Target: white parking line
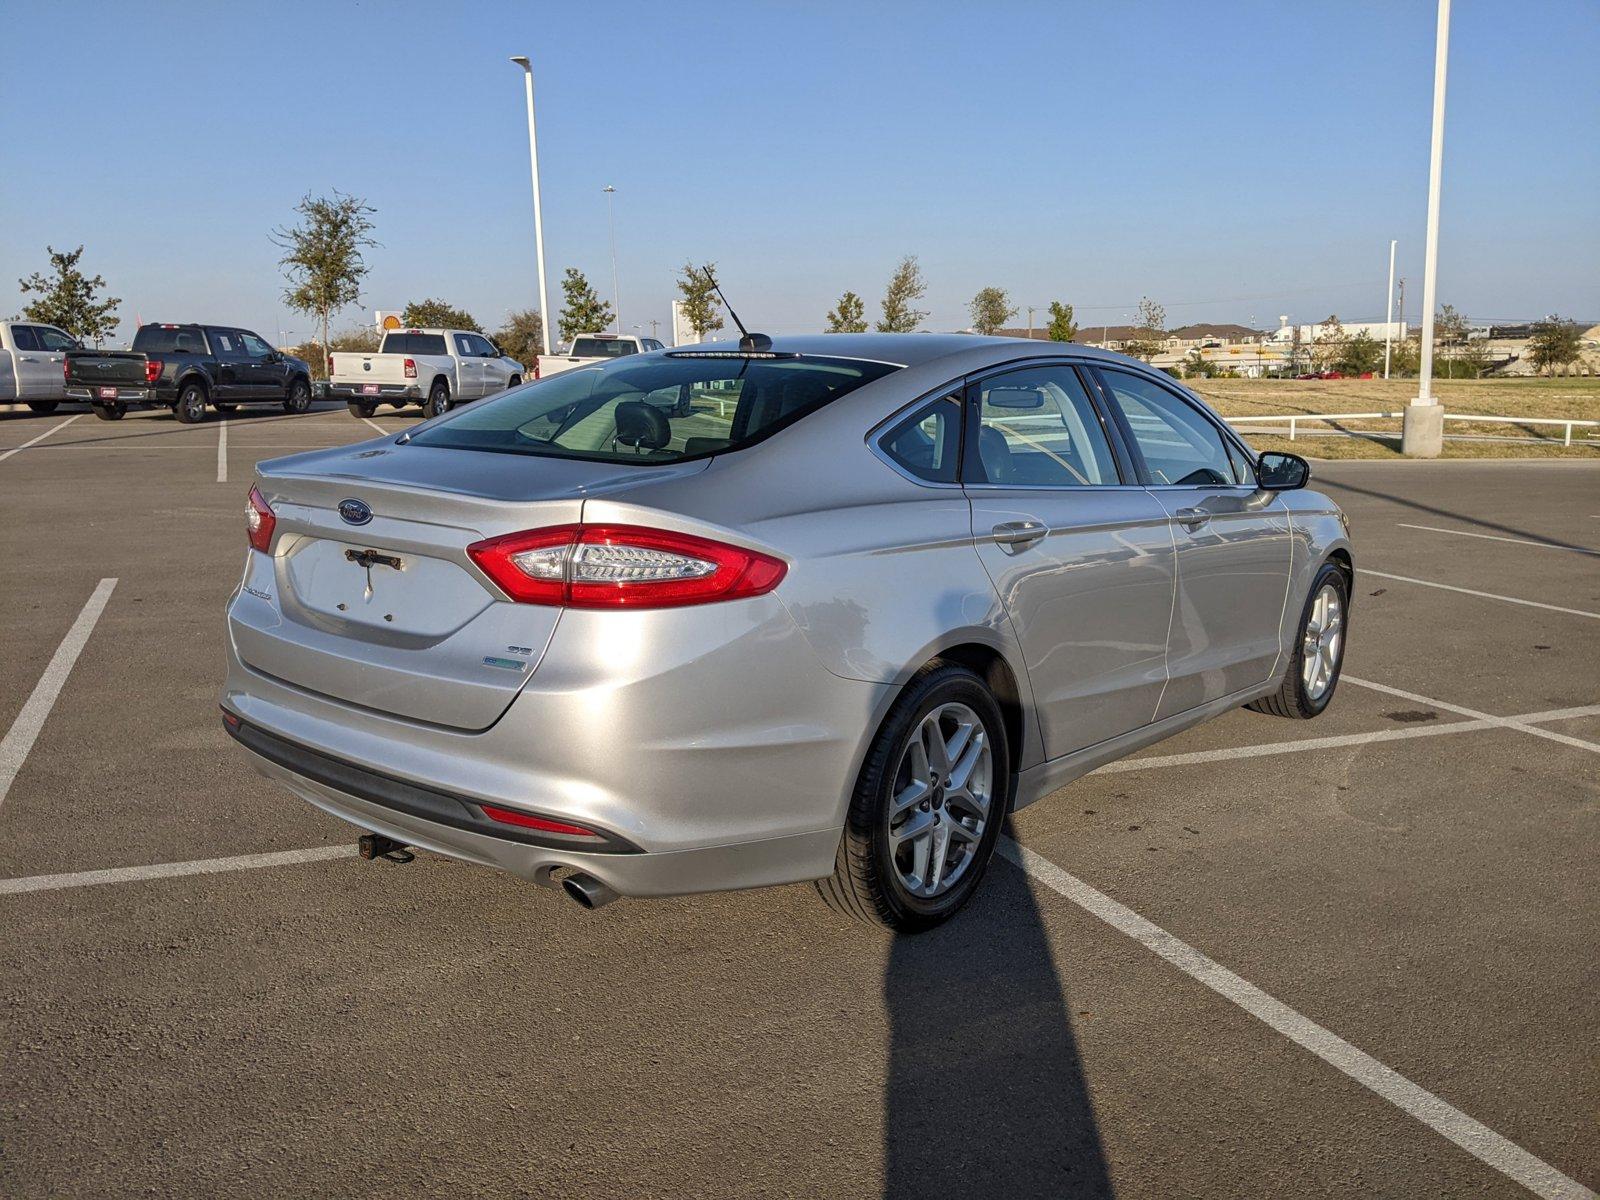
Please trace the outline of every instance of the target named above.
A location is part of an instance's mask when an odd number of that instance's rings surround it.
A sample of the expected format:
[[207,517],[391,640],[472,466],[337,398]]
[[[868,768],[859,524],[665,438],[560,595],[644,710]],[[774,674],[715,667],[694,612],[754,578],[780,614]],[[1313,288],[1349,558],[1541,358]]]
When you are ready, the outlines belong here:
[[14,878],[0,880],[0,895],[48,891],[77,887],[131,882],[282,866],[348,857],[356,853],[352,844],[150,865]]
[[1600,613],[1564,607],[1520,598],[1512,597],[1372,570],[1362,566],[1358,571],[1358,577],[1372,577],[1409,583],[1488,599],[1600,620]]
[[1397,527],[1504,542],[1594,556],[1600,556],[1600,550],[1595,550],[1556,544],[1537,540],[1485,534],[1476,532],[1402,523],[1397,523]]
[[1578,716],[1589,715],[1588,711],[1558,710],[1525,716],[1498,717],[1473,709],[1448,703],[1376,682],[1343,675],[1341,681],[1486,722],[1504,728],[1513,729],[1594,753],[1600,753],[1600,744],[1538,727],[1530,723],[1529,716],[1543,720],[1564,719],[1559,714]]
[[1146,947],[1194,979],[1437,1132],[1489,1166],[1548,1200],[1596,1200],[1594,1192],[1260,989],[1125,906],[1008,837],[1001,836],[996,851],[1025,871],[1028,875]]
[[10,787],[23,765],[86,642],[105,607],[117,582],[117,578],[107,578],[100,581],[65,636],[0,744],[0,805],[4,802]]
[[379,432],[380,435],[389,436],[391,431],[385,429],[374,421],[368,418],[360,418],[367,424]]
[[217,483],[227,482],[227,424],[225,420],[218,423],[219,433],[217,451]]
[[25,443],[6,451],[0,454],[0,463],[9,457],[42,441],[53,433],[77,420],[84,414],[80,413],[67,418]]

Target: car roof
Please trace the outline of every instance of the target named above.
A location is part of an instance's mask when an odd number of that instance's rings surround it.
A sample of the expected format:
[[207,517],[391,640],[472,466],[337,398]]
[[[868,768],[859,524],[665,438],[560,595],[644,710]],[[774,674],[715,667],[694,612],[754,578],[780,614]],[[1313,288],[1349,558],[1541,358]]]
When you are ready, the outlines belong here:
[[[958,334],[914,333],[860,333],[774,336],[771,348],[773,352],[866,360],[891,363],[905,367],[915,367],[944,358],[986,348],[1012,355],[1060,355],[1064,353],[1119,361],[1123,357],[1088,345],[1021,338]],[[729,340],[673,347],[668,351],[711,350],[728,352],[736,350],[738,344]]]

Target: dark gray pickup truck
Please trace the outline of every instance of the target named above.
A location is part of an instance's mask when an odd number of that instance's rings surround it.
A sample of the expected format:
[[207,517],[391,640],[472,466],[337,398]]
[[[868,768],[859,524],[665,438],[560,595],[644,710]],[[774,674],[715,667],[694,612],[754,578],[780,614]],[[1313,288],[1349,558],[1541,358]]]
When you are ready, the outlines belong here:
[[241,328],[196,324],[148,324],[138,329],[129,352],[69,352],[64,363],[68,397],[88,401],[100,419],[119,420],[131,406],[144,404],[168,407],[182,424],[204,421],[208,407],[225,413],[244,403],[275,403],[291,414],[309,411],[312,399],[309,364],[276,350],[256,334]]

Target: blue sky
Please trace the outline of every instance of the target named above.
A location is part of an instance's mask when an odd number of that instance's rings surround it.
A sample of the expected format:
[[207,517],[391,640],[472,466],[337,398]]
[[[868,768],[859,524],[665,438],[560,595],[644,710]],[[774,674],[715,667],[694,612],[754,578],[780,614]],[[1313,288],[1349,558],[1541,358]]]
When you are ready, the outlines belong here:
[[[871,317],[895,260],[917,253],[929,280],[930,328],[961,328],[972,292],[994,283],[1021,305],[1072,301],[1084,324],[1119,321],[1145,293],[1166,305],[1169,322],[1382,317],[1388,239],[1398,237],[1409,315],[1419,314],[1435,14],[1433,3],[845,4],[406,4],[323,0],[310,4],[12,4],[0,60],[0,286],[0,315],[21,307],[13,279],[45,265],[45,245],[87,245],[85,261],[123,299],[121,341],[135,320],[222,320],[305,335],[311,322],[284,310],[271,226],[288,220],[301,194],[339,188],[374,205],[380,242],[362,301],[370,310],[436,295],[468,308],[488,327],[536,298],[521,72],[506,59],[526,51],[536,62],[549,286],[572,264],[611,295],[604,186],[614,184],[623,323],[666,320],[677,266],[711,259],[746,323],[775,333],[813,329],[844,288],[866,296]],[[1506,320],[1554,311],[1600,321],[1600,10],[1593,0],[1493,6],[1468,0],[1455,6],[1438,296],[1475,317]],[[351,308],[340,326],[369,319]]]

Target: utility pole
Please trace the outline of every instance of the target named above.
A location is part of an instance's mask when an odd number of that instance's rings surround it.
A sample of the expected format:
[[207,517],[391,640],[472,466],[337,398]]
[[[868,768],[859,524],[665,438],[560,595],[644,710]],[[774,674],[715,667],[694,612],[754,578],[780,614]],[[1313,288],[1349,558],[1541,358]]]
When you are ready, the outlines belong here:
[[1385,348],[1384,365],[1384,379],[1388,380],[1390,376],[1392,334],[1393,330],[1393,311],[1395,268],[1395,261],[1397,241],[1392,238],[1390,247],[1389,266],[1389,279],[1386,302]]
[[611,261],[613,276],[614,315],[616,332],[620,335],[622,326],[620,312],[620,292],[618,284],[613,198],[616,190],[612,185],[606,185],[603,190],[607,197],[608,209],[608,223],[610,230]]
[[1440,200],[1442,188],[1442,165],[1451,0],[1438,0],[1429,191],[1425,253],[1418,394],[1405,411],[1402,433],[1402,453],[1427,458],[1437,457],[1442,450],[1443,432],[1443,409],[1432,393],[1433,346]]
[[1028,324],[1027,329],[1029,341],[1033,339],[1035,306],[1029,305],[1026,310],[1028,317]]
[[542,215],[537,154],[533,77],[529,57],[524,55],[512,56],[511,60],[523,69],[525,76],[526,107],[530,149],[530,155],[541,327],[541,351],[546,354],[553,352],[550,334],[550,319],[542,231]]

